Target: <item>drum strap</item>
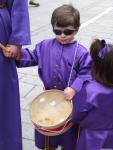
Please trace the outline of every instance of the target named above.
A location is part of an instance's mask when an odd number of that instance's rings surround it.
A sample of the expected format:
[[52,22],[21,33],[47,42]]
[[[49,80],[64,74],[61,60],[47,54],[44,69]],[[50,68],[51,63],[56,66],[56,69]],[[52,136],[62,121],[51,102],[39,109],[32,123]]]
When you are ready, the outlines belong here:
[[49,150],[49,136],[45,136],[45,145],[44,150]]
[[80,137],[80,133],[81,129],[80,128],[80,124],[78,127],[77,139],[77,143]]
[[71,69],[69,77],[68,83],[67,87],[69,87],[70,83],[73,70],[75,64],[75,60],[77,53],[78,46],[78,42],[77,42],[74,54],[74,57]]

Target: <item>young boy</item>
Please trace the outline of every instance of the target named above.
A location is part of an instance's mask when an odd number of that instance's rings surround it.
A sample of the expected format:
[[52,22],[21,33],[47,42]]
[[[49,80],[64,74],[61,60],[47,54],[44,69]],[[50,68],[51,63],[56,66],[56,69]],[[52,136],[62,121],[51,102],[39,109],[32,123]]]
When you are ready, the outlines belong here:
[[[22,49],[20,59],[18,65],[19,67],[23,67],[32,66],[38,65],[38,72],[40,77],[43,82],[44,86],[46,90],[55,89],[64,90],[64,92],[66,99],[71,100],[74,96],[81,88],[84,82],[90,78],[91,59],[89,54],[85,47],[84,47],[75,40],[74,41],[74,37],[77,33],[79,29],[80,25],[80,15],[78,10],[71,5],[62,5],[62,6],[55,9],[52,15],[51,22],[53,30],[55,34],[56,38],[45,40],[44,40],[36,45],[35,49],[33,51],[29,51],[29,49]],[[74,150],[75,144],[75,128],[73,127],[70,129],[65,133],[64,134],[52,137],[49,137],[49,148],[50,150],[54,150],[59,145],[61,145],[62,149],[65,150]],[[37,131],[35,131],[35,142],[37,147],[41,149],[44,149],[45,140],[45,136],[41,134]]]

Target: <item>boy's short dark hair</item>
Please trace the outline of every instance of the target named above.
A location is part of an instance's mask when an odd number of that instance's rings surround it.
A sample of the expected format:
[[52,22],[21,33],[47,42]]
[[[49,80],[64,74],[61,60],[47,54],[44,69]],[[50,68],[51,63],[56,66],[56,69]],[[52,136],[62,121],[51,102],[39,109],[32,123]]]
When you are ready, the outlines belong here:
[[99,52],[103,47],[101,40],[97,39],[95,39],[92,43],[90,47],[90,53],[92,57],[93,60],[92,75],[95,80],[104,85],[107,86],[113,87],[113,46],[112,44],[108,44],[108,45],[110,49],[110,51],[106,53],[103,59],[98,56],[99,54]]
[[53,27],[56,25],[62,27],[64,27],[69,26],[69,25],[74,27],[75,28],[79,27],[80,25],[80,14],[78,10],[71,5],[65,5],[67,4],[63,5],[59,7],[54,10],[51,18],[51,23]]

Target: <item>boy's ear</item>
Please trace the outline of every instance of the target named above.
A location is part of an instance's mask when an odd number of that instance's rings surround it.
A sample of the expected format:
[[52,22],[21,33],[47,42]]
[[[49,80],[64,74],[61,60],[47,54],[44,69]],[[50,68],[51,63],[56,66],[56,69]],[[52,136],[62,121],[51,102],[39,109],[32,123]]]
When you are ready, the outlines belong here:
[[80,27],[81,26],[77,27],[77,33],[79,31]]
[[80,27],[76,27],[76,31],[75,34],[77,34],[79,30]]

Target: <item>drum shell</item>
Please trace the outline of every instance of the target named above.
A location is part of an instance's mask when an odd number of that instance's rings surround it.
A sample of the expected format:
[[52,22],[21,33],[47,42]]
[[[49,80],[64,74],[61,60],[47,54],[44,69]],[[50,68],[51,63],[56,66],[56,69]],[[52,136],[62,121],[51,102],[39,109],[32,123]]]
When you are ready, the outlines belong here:
[[[31,111],[32,106],[31,108],[32,104],[33,106],[33,101],[30,105],[30,116],[31,120],[35,127],[37,131],[44,135],[51,136],[53,136],[61,134],[65,132],[69,129],[70,129],[72,125],[71,118],[71,114],[65,118],[66,119],[58,124],[56,124],[52,126],[53,125],[49,126],[42,126],[36,122],[33,118],[31,114],[33,113],[31,113],[32,109]],[[50,90],[46,91],[40,94],[39,96],[40,98],[40,95],[45,93],[48,92],[52,92],[50,91],[55,92],[60,92],[60,94],[64,92],[63,91],[57,90]],[[35,101],[38,96],[33,100]],[[72,113],[72,112],[73,111],[69,112]],[[71,104],[72,106],[72,103]]]
[[71,120],[66,123],[62,125],[61,124],[58,126],[50,129],[46,128],[42,128],[37,125],[33,123],[35,127],[36,130],[42,134],[48,136],[54,136],[62,134],[69,130],[72,126],[73,125],[71,121]]
[[38,127],[35,126],[35,129],[42,134],[48,136],[56,136],[64,133],[69,130],[72,126],[72,124],[70,121],[68,125],[67,123],[67,126],[62,130],[63,129],[60,130],[59,128],[63,128],[65,126],[61,126],[58,128],[53,129],[52,131],[52,129],[50,130],[42,129]]

